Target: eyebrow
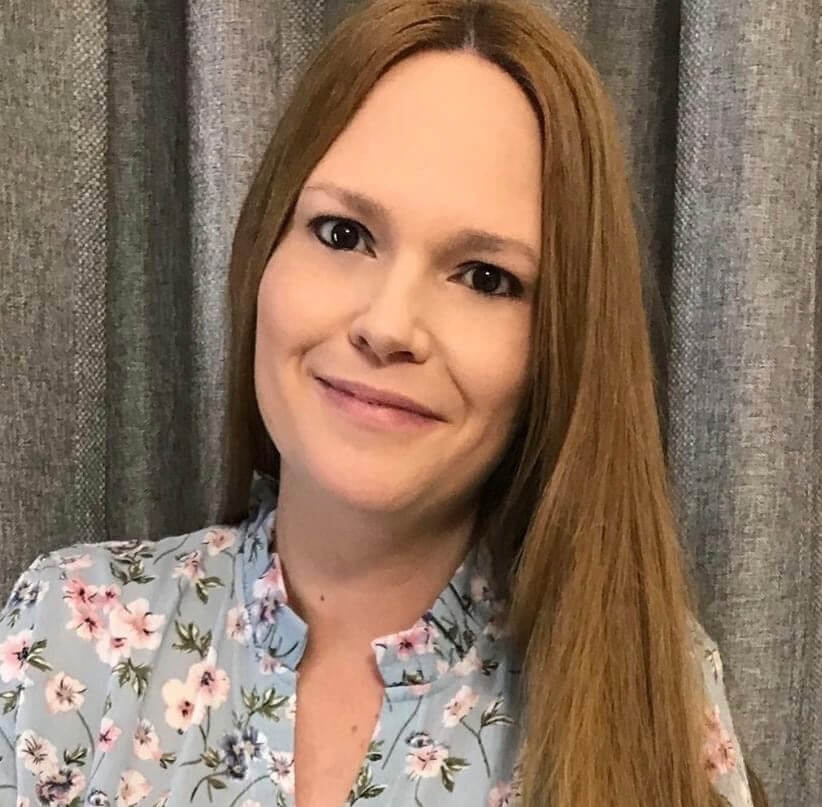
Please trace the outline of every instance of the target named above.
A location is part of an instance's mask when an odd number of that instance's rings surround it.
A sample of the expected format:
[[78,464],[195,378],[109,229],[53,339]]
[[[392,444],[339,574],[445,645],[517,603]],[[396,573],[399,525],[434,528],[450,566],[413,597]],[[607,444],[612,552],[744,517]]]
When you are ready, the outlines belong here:
[[[520,252],[536,266],[539,266],[539,257],[531,246],[520,240],[499,235],[483,229],[471,228],[463,228],[455,233],[449,240],[449,248],[455,250],[482,250],[495,253],[510,249]],[[323,191],[335,196],[359,215],[377,220],[384,225],[390,220],[390,213],[382,203],[366,195],[329,182],[318,182],[304,187],[304,190],[316,190]]]

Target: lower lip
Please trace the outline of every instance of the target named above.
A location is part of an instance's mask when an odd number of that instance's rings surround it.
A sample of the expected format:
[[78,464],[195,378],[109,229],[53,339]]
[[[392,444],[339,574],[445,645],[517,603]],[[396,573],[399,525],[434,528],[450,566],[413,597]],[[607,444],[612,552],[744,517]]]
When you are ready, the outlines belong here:
[[411,411],[389,406],[366,402],[335,388],[318,378],[316,378],[327,400],[344,414],[359,423],[368,426],[382,428],[418,428],[434,424],[438,420]]

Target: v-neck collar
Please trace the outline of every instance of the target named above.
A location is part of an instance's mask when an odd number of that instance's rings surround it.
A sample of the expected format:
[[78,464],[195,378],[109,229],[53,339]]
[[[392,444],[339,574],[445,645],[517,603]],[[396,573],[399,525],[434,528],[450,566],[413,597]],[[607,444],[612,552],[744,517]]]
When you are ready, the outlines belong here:
[[[452,673],[465,675],[466,667],[482,664],[476,647],[484,640],[494,640],[503,633],[504,602],[494,596],[490,589],[490,553],[476,544],[471,546],[449,581],[428,609],[408,629],[374,638],[371,644],[377,665],[386,687],[410,686],[414,691],[425,691],[440,679]],[[251,640],[261,667],[274,671],[281,665],[295,672],[305,652],[309,627],[290,606],[278,554],[270,549],[272,532],[276,519],[276,484],[273,478],[254,472],[249,500],[250,509],[241,548],[242,586],[251,629]]]

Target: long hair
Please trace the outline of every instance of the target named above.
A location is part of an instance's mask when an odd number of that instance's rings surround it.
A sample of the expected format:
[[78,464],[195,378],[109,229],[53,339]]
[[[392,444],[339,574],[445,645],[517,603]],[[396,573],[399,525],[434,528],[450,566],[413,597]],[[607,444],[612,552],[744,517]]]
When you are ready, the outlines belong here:
[[707,807],[721,803],[708,778],[702,757],[705,706],[700,671],[691,653],[691,620],[698,610],[679,536],[666,470],[653,358],[642,288],[643,265],[634,213],[636,203],[612,105],[600,77],[568,33],[542,9],[524,0],[369,0],[351,9],[313,55],[280,119],[240,213],[233,243],[229,280],[230,336],[224,523],[243,518],[253,469],[278,479],[279,459],[256,404],[253,375],[257,290],[266,263],[286,229],[304,181],[384,73],[401,59],[423,50],[470,51],[501,67],[519,83],[539,120],[543,141],[543,238],[540,274],[533,311],[529,385],[516,431],[480,493],[479,536],[493,552],[498,585],[510,598],[510,632],[522,657],[525,745],[520,768],[523,807],[636,807]]

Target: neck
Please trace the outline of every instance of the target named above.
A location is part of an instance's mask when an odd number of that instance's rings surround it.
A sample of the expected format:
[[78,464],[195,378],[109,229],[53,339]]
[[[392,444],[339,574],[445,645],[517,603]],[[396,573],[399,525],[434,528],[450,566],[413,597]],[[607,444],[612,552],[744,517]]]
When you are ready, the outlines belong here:
[[409,628],[427,610],[447,584],[469,548],[475,516],[473,509],[457,513],[433,512],[382,512],[355,510],[298,480],[283,466],[277,502],[276,543],[290,605],[309,627],[311,654],[352,655],[365,659],[371,656],[370,642],[375,638]]

